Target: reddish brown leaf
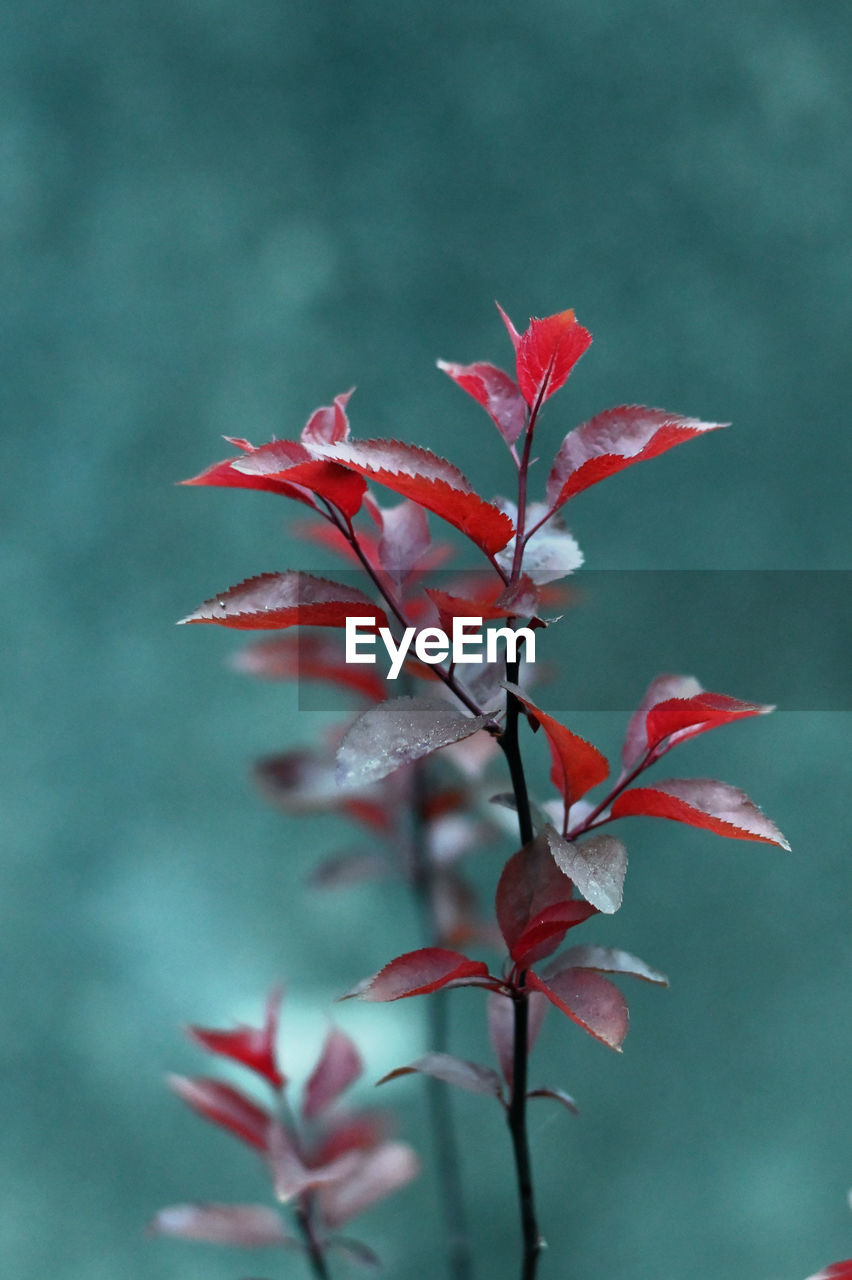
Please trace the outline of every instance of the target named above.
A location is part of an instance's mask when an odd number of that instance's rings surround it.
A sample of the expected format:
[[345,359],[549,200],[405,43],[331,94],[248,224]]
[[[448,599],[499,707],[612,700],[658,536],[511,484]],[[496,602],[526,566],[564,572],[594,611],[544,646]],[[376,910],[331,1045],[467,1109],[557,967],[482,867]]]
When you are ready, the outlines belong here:
[[352,1040],[342,1031],[337,1028],[330,1028],[319,1059],[305,1087],[302,1104],[302,1113],[306,1120],[312,1119],[330,1106],[363,1072],[363,1064],[360,1054]]
[[148,1229],[152,1234],[225,1245],[248,1247],[259,1247],[281,1245],[295,1246],[297,1242],[285,1228],[278,1214],[270,1208],[260,1205],[231,1205],[207,1203],[203,1204],[176,1204],[160,1210],[151,1221]]
[[528,1099],[537,1098],[548,1098],[557,1101],[574,1115],[579,1114],[579,1110],[573,1098],[562,1090],[549,1088],[540,1088],[528,1091],[526,1095]]
[[727,837],[771,843],[788,850],[790,846],[778,829],[742,791],[728,784],[708,779],[672,779],[655,783],[654,787],[631,788],[621,794],[612,805],[612,817],[647,816],[667,818],[710,830]]
[[519,388],[529,408],[541,405],[564,384],[576,363],[592,343],[592,335],[577,322],[572,309],[541,319],[531,319],[529,327],[520,337],[516,350],[517,375]]
[[[514,1001],[501,993],[493,992],[487,996],[487,1010],[489,1037],[505,1080],[511,1088],[514,1076],[514,1032],[515,1022]],[[530,992],[527,997],[528,1011],[527,1036],[527,1054],[530,1054],[538,1037],[548,1006],[548,1001],[540,992]]]
[[554,510],[576,494],[605,478],[635,463],[652,458],[696,435],[728,425],[721,423],[708,423],[657,409],[640,406],[622,406],[601,413],[575,429],[566,436],[556,456],[547,484],[548,501]]
[[471,960],[459,952],[435,947],[428,947],[401,955],[393,960],[372,977],[362,980],[342,998],[358,998],[370,1001],[391,1001],[411,996],[427,994],[448,986],[473,985],[493,985],[485,963]]
[[540,835],[514,854],[506,863],[497,886],[495,905],[498,924],[513,960],[518,964],[528,964],[549,954],[559,945],[567,929],[587,918],[596,910],[586,902],[572,898],[572,883],[557,866],[551,854],[544,836]]
[[276,1089],[280,1089],[286,1082],[286,1078],[281,1071],[277,1059],[276,1043],[282,994],[281,989],[275,989],[268,999],[264,1024],[260,1028],[244,1025],[225,1031],[191,1026],[187,1028],[189,1034],[197,1043],[210,1052],[238,1062],[265,1078]]
[[515,381],[499,368],[485,362],[465,366],[439,360],[438,367],[450,377],[480,404],[481,404],[492,419],[506,442],[511,446],[523,432],[526,422],[526,406]]
[[541,992],[558,1008],[592,1035],[618,1052],[628,1030],[628,1011],[626,1002],[620,991],[608,980],[592,970],[569,969],[550,976],[546,982],[531,971],[526,977],[530,988]]
[[608,776],[608,764],[604,756],[592,745],[540,710],[517,685],[506,683],[504,687],[518,698],[541,726],[547,737],[553,763],[551,773],[551,779],[569,807]]
[[488,716],[473,717],[462,715],[446,702],[420,697],[407,697],[388,700],[366,711],[349,729],[338,750],[338,779],[349,786],[368,784],[386,776],[401,766],[471,736],[492,721]]
[[344,442],[312,450],[327,460],[337,462],[351,470],[390,489],[442,518],[465,534],[491,556],[504,547],[514,533],[510,519],[497,507],[480,498],[460,471],[445,460],[427,450],[395,441],[370,440],[354,443]]
[[624,880],[627,867],[627,851],[622,842],[609,835],[598,834],[580,842],[567,840],[556,832],[554,828],[547,826],[544,832],[551,853],[560,870],[573,881],[581,895],[603,913],[612,914],[621,906]]
[[386,1142],[361,1156],[357,1167],[344,1179],[319,1188],[318,1193],[321,1215],[328,1226],[336,1228],[411,1181],[419,1173],[419,1162],[411,1147],[399,1142]]
[[236,670],[256,677],[273,680],[317,680],[356,692],[373,701],[381,701],[386,693],[384,680],[370,668],[363,665],[346,663],[344,653],[336,641],[325,635],[289,635],[253,642],[233,658],[232,665]]
[[189,1078],[171,1074],[167,1079],[170,1086],[193,1110],[213,1123],[229,1131],[257,1149],[266,1150],[271,1119],[269,1113],[232,1086],[213,1079],[202,1077]]
[[377,626],[387,626],[387,616],[361,590],[297,571],[264,574],[251,578],[204,602],[195,612],[180,620],[180,624],[195,623],[212,623],[238,629],[281,629],[298,624],[305,625],[344,627],[348,616],[354,616],[374,619]]
[[409,1074],[423,1074],[467,1091],[502,1098],[502,1089],[499,1077],[493,1069],[443,1053],[432,1052],[425,1055],[409,1065],[394,1069],[377,1081],[377,1086]]

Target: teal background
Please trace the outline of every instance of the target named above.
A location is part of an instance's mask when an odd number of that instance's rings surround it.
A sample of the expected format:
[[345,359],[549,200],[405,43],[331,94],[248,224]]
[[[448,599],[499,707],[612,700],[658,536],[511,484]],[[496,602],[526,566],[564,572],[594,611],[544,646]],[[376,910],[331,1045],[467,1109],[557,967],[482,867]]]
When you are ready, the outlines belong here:
[[[260,440],[297,431],[313,407],[357,382],[351,411],[358,435],[394,434],[448,453],[487,494],[508,484],[506,461],[486,417],[432,367],[435,359],[509,361],[493,298],[518,322],[572,305],[597,341],[541,424],[545,443],[601,407],[634,400],[736,424],[579,497],[570,521],[594,569],[849,569],[850,22],[846,0],[754,2],[434,3],[172,0],[168,3],[28,0],[0,12],[0,233],[2,237],[3,607],[2,921],[4,1137],[0,1159],[3,1270],[19,1280],[149,1280],[302,1275],[298,1261],[143,1238],[156,1207],[183,1199],[250,1200],[267,1194],[253,1157],[184,1111],[161,1085],[164,1070],[205,1071],[179,1025],[257,1016],[268,987],[286,978],[285,1055],[298,1076],[321,1041],[331,998],[413,941],[414,920],[399,892],[375,886],[319,900],[303,887],[307,868],[344,836],[330,819],[285,821],[254,796],[248,761],[318,732],[290,689],[249,684],[224,666],[235,637],[171,624],[213,592],[254,572],[308,564],[271,496],[172,487],[224,453],[222,433]],[[632,823],[626,905],[593,939],[630,948],[671,975],[671,991],[630,990],[633,1023],[623,1059],[550,1019],[532,1073],[576,1095],[583,1115],[532,1115],[547,1277],[798,1280],[852,1250],[850,1109],[849,714],[783,710],[684,747],[682,769],[735,781],[763,805],[793,843],[792,854],[662,824]],[[514,1275],[515,1223],[505,1130],[486,1100],[458,1095],[482,1275]],[[356,1225],[400,1277],[436,1276],[434,1193],[427,1178]],[[419,1009],[344,1007],[333,1013],[364,1044],[371,1078],[421,1051]],[[629,661],[630,598],[619,634],[601,633],[591,656],[552,632],[557,663]],[[453,997],[459,1051],[485,1057],[476,992]],[[402,1133],[424,1146],[423,1097],[415,1081],[386,1094],[403,1107]],[[615,753],[624,716],[586,712],[571,725]],[[801,663],[818,664],[844,642],[791,616],[802,633]],[[838,705],[849,706],[848,668],[834,660]]]

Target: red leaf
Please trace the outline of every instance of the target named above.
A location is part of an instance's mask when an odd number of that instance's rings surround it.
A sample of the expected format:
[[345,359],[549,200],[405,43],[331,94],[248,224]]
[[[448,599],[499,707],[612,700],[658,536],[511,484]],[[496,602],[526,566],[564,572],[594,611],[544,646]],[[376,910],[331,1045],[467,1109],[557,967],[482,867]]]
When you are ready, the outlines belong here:
[[559,971],[569,968],[591,969],[601,972],[622,974],[634,977],[657,985],[668,986],[668,980],[663,974],[647,965],[644,961],[626,951],[598,946],[580,945],[567,949],[554,963],[554,969]]
[[148,1229],[152,1234],[241,1247],[258,1247],[296,1244],[294,1237],[289,1235],[276,1211],[261,1205],[229,1205],[209,1203],[205,1204],[176,1204],[160,1210],[151,1221]]
[[612,818],[636,815],[667,818],[710,830],[727,837],[771,843],[788,850],[790,846],[778,829],[742,791],[728,784],[708,779],[673,779],[655,783],[654,787],[631,788],[622,793],[612,805]]
[[246,647],[232,659],[231,665],[238,671],[260,678],[275,680],[291,679],[300,680],[316,680],[351,690],[377,702],[384,698],[386,690],[383,679],[364,665],[346,663],[344,654],[335,640],[325,636],[311,635],[309,639],[301,635],[290,635],[257,641]]
[[360,510],[367,484],[363,478],[332,462],[316,459],[304,445],[287,441],[273,441],[254,449],[252,453],[233,461],[232,470],[243,475],[269,477],[281,482],[299,485],[336,506],[351,519]]
[[852,1280],[852,1259],[833,1264],[825,1268],[818,1273],[810,1277],[809,1280]]
[[469,737],[491,722],[490,716],[471,717],[460,714],[448,703],[421,697],[406,697],[388,700],[366,711],[349,729],[338,750],[338,777],[341,782],[350,785],[363,785],[385,777],[402,765],[421,758],[441,748]]
[[233,1087],[216,1080],[203,1077],[189,1078],[171,1074],[168,1078],[169,1086],[196,1112],[213,1123],[229,1131],[257,1149],[266,1150],[271,1119],[269,1113]]
[[[196,476],[180,482],[185,485],[201,485],[223,487],[234,487],[246,489],[268,491],[299,501],[313,510],[318,510],[317,504],[309,491],[294,484],[263,475],[249,475],[236,470],[234,465],[241,458],[230,458],[215,464]],[[249,443],[233,440],[233,444],[246,445]],[[254,453],[254,447],[249,445],[247,450]]]
[[732,721],[769,713],[774,710],[774,706],[749,703],[726,695],[710,692],[702,692],[686,698],[675,697],[660,701],[649,710],[646,720],[646,730],[649,747],[656,747],[666,739],[670,739],[668,747],[701,733]]
[[685,699],[702,692],[702,687],[694,677],[668,674],[658,676],[652,681],[627,726],[622,752],[622,762],[624,774],[630,772],[639,762],[649,748],[646,721],[649,711],[659,702],[672,698]]
[[377,1086],[409,1074],[417,1073],[427,1075],[433,1078],[470,1092],[502,1098],[502,1090],[499,1077],[493,1069],[444,1053],[433,1052],[425,1055],[409,1065],[394,1069],[377,1081]]
[[276,1042],[282,993],[277,988],[268,999],[264,1024],[261,1028],[241,1025],[232,1030],[224,1031],[191,1026],[186,1029],[195,1041],[210,1052],[237,1061],[268,1080],[275,1089],[280,1089],[286,1082],[286,1078],[280,1070],[277,1059]]
[[502,370],[488,363],[477,363],[467,366],[438,360],[438,367],[450,377],[480,404],[484,407],[507,443],[511,446],[523,432],[526,422],[526,412],[524,400],[515,381]]
[[375,620],[376,625],[387,625],[387,615],[360,590],[297,571],[264,574],[251,578],[204,602],[195,612],[180,620],[180,624],[195,623],[212,623],[238,629],[281,629],[298,624],[343,627],[348,616],[368,617]]
[[334,443],[348,439],[350,429],[346,409],[347,404],[354,390],[352,389],[335,397],[333,405],[320,407],[312,414],[301,434],[302,443],[308,446],[316,444]]
[[369,440],[355,443],[341,443],[312,450],[327,460],[337,462],[367,478],[381,484],[439,516],[461,531],[491,556],[504,547],[514,533],[511,521],[499,508],[481,499],[458,469],[427,450],[393,441]]
[[318,1147],[310,1153],[309,1164],[313,1167],[328,1165],[349,1151],[363,1151],[376,1146],[387,1135],[387,1114],[361,1111],[355,1115],[339,1115],[326,1118]]
[[360,982],[342,998],[356,997],[367,1001],[390,1001],[411,996],[431,993],[446,986],[473,985],[491,985],[493,981],[484,963],[470,960],[461,953],[437,947],[427,947],[398,956],[373,976]]
[[518,384],[525,401],[531,409],[541,405],[564,384],[574,366],[592,342],[591,334],[577,322],[573,310],[568,310],[543,319],[532,318],[528,329],[521,335],[516,350]]
[[566,436],[556,456],[547,484],[547,494],[551,507],[555,510],[570,498],[599,481],[637,462],[652,458],[698,434],[728,425],[721,423],[708,423],[657,409],[640,406],[622,406],[601,413],[575,429]]
[[332,1104],[363,1072],[363,1063],[359,1052],[351,1039],[341,1030],[332,1027],[327,1036],[320,1057],[305,1087],[302,1105],[302,1113],[306,1120],[312,1119]]
[[512,958],[516,964],[528,964],[549,954],[558,946],[568,928],[594,914],[595,908],[580,900],[572,899],[572,883],[556,865],[544,837],[540,835],[512,856],[506,863],[497,886],[495,905],[498,924]]
[[543,993],[558,1008],[593,1036],[618,1052],[628,1030],[628,1011],[626,1002],[620,991],[608,980],[592,970],[569,969],[550,976],[546,982],[531,971],[527,976],[528,987]]
[[608,764],[604,756],[592,745],[543,712],[517,686],[507,682],[504,687],[518,698],[541,726],[546,734],[552,757],[551,779],[562,795],[568,808],[608,776]]
[[[501,993],[491,992],[487,999],[487,1010],[489,1037],[497,1059],[506,1082],[511,1087],[514,1075],[514,1001]],[[528,1011],[527,1036],[527,1055],[531,1053],[541,1028],[548,1005],[547,999],[540,992],[530,992],[527,997]]]
[[386,1142],[361,1157],[357,1167],[344,1179],[320,1188],[317,1193],[322,1217],[328,1226],[335,1228],[410,1182],[419,1173],[419,1162],[413,1150],[405,1144],[397,1142]]
[[548,825],[544,832],[551,853],[560,870],[573,881],[581,895],[603,913],[612,914],[621,906],[624,880],[627,867],[627,851],[622,842],[609,835],[598,834],[582,842],[568,841]]

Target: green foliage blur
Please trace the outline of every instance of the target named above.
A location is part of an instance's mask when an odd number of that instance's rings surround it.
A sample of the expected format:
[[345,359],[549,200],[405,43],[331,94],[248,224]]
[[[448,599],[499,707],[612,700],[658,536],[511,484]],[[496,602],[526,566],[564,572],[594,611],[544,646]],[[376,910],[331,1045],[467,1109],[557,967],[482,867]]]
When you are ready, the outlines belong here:
[[[257,798],[247,775],[252,758],[314,737],[335,715],[300,713],[295,689],[254,684],[226,667],[239,638],[171,624],[210,594],[255,572],[314,565],[270,495],[173,487],[228,451],[221,434],[263,440],[296,432],[314,407],[357,382],[350,410],[357,435],[394,435],[449,454],[487,496],[510,484],[508,459],[487,417],[433,367],[435,359],[510,361],[495,297],[517,322],[572,306],[597,340],[541,422],[541,454],[575,424],[606,406],[639,401],[735,425],[582,494],[566,513],[592,570],[836,570],[836,606],[812,616],[799,592],[776,594],[754,689],[729,678],[723,692],[780,704],[778,715],[723,729],[683,748],[678,768],[743,786],[791,839],[792,855],[662,823],[632,823],[625,907],[591,939],[631,949],[670,975],[671,991],[629,990],[633,1025],[621,1059],[554,1017],[533,1057],[532,1082],[566,1087],[582,1107],[577,1120],[542,1101],[531,1117],[542,1223],[551,1245],[540,1274],[656,1280],[799,1280],[850,1249],[850,950],[848,638],[837,620],[848,603],[849,521],[850,14],[842,0],[699,6],[680,0],[473,0],[464,4],[271,0],[6,0],[0,19],[2,317],[4,717],[2,903],[4,1268],[19,1280],[172,1280],[300,1276],[299,1260],[144,1239],[145,1220],[164,1203],[263,1199],[267,1182],[253,1157],[182,1109],[162,1085],[163,1072],[208,1069],[179,1027],[257,1017],[269,987],[285,979],[284,1052],[297,1078],[315,1056],[330,1011],[363,1044],[370,1080],[423,1051],[420,1008],[329,1006],[336,994],[418,939],[403,893],[381,884],[319,898],[304,886],[311,865],[348,838],[333,820],[285,820]],[[458,1095],[481,1275],[513,1276],[516,1230],[508,1141],[496,1106]],[[546,638],[557,677],[604,682],[608,663],[638,698],[654,673],[633,637],[655,618],[637,574],[591,636],[569,618]],[[437,1195],[429,1176],[357,1224],[397,1277],[434,1280]],[[697,587],[659,642],[666,659],[697,675],[688,636],[737,631]],[[479,994],[452,993],[457,1051],[489,1061]],[[388,1086],[381,1101],[402,1110],[401,1133],[427,1153],[422,1088],[415,1078]],[[628,707],[578,713],[571,726],[615,755]],[[825,673],[820,705],[782,709],[797,668]],[[775,660],[773,635],[795,633],[788,666]],[[493,883],[504,849],[478,864],[483,884]]]

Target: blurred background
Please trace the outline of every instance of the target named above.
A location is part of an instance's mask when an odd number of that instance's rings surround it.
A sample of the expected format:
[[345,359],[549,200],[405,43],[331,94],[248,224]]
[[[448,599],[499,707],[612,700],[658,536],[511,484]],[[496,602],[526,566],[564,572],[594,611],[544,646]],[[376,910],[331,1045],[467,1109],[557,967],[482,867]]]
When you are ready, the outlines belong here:
[[[252,573],[307,564],[273,496],[173,486],[228,453],[220,435],[292,436],[314,408],[357,382],[350,410],[357,435],[395,435],[447,453],[487,495],[509,484],[508,461],[486,416],[433,367],[435,359],[511,361],[495,297],[517,322],[572,306],[597,341],[542,422],[542,447],[600,408],[644,402],[735,425],[599,486],[572,503],[570,520],[592,570],[681,570],[683,611],[646,639],[657,613],[637,571],[581,641],[567,624],[547,638],[557,673],[616,670],[633,701],[584,705],[571,726],[615,754],[627,711],[656,671],[674,664],[731,694],[779,703],[776,716],[729,727],[683,748],[680,771],[721,777],[749,791],[791,840],[793,854],[662,823],[631,823],[626,905],[592,939],[629,948],[670,975],[671,990],[631,989],[632,1029],[622,1058],[551,1018],[533,1062],[535,1080],[567,1087],[582,1107],[578,1120],[542,1103],[531,1119],[543,1225],[551,1245],[540,1275],[658,1280],[798,1280],[852,1250],[850,942],[848,592],[851,209],[850,16],[845,0],[695,5],[673,0],[431,3],[235,0],[7,0],[0,16],[0,235],[2,239],[3,600],[2,949],[4,1132],[0,1169],[4,1271],[20,1280],[156,1280],[302,1276],[300,1261],[144,1238],[146,1219],[172,1201],[263,1199],[266,1183],[253,1156],[191,1115],[163,1088],[163,1072],[208,1070],[180,1026],[257,1017],[272,983],[285,980],[284,1054],[297,1077],[318,1049],[335,995],[412,943],[413,916],[399,890],[373,885],[319,898],[303,883],[316,858],[346,838],[333,819],[284,819],[254,794],[250,760],[314,736],[331,715],[300,713],[294,688],[254,684],[226,667],[237,636],[172,623],[214,592]],[[516,1228],[507,1136],[496,1106],[457,1094],[481,1275],[514,1275]],[[435,1186],[425,1179],[356,1224],[396,1276],[434,1280]],[[333,1014],[364,1046],[370,1081],[423,1049],[420,1009],[346,1005]],[[747,687],[723,660],[740,611],[689,571],[757,571],[773,622],[752,610],[760,636]],[[459,1051],[488,1061],[476,993],[458,992],[450,1005]],[[383,1101],[403,1108],[402,1134],[427,1152],[422,1088],[415,1079],[390,1086]],[[821,576],[818,609],[782,570]],[[821,672],[820,695],[790,694],[800,670]]]

